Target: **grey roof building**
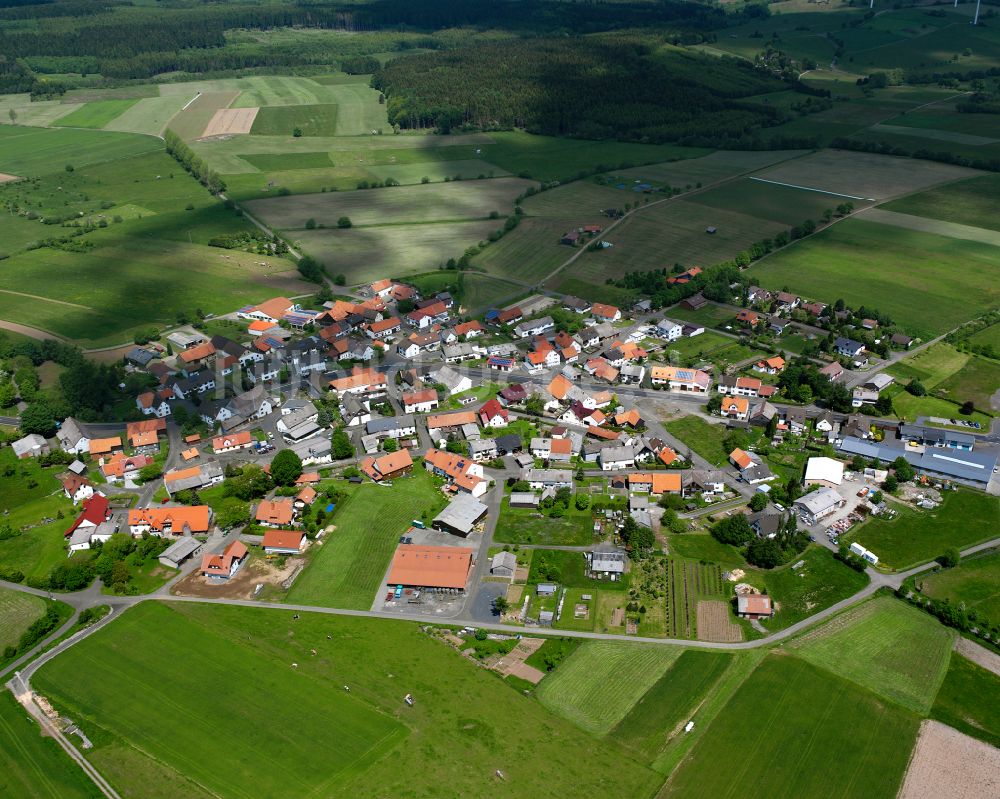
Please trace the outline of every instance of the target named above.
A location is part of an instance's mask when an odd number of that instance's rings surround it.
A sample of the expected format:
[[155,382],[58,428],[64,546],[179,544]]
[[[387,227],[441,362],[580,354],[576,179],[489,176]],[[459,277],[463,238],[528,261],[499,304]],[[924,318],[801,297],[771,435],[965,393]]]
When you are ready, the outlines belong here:
[[436,529],[447,531],[465,537],[472,533],[475,526],[488,512],[487,506],[468,494],[459,494],[443,511],[436,516],[432,522],[432,526]]

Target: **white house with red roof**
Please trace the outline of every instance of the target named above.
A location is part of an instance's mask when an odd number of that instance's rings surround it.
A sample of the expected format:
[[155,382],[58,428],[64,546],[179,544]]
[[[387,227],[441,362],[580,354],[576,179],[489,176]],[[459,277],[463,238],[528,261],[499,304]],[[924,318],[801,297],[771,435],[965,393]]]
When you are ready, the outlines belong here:
[[484,427],[495,428],[499,428],[507,426],[509,419],[509,414],[507,409],[501,405],[497,399],[493,398],[483,405],[480,409],[478,413],[480,424]]

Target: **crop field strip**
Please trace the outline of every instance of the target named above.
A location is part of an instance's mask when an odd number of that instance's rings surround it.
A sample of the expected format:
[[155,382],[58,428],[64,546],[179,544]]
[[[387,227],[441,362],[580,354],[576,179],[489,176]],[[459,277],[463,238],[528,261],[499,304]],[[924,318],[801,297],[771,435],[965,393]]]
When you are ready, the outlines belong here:
[[698,563],[693,561],[671,557],[666,559],[667,579],[666,617],[668,638],[695,638],[697,634],[697,607],[699,598],[715,598],[724,596],[721,571],[721,567],[715,564]]
[[625,717],[642,695],[653,686],[682,652],[681,647],[646,646],[602,641],[585,641],[557,670],[540,684],[538,696],[542,703],[552,711],[572,721],[588,731],[600,735],[606,734]]
[[1000,747],[1000,677],[959,654],[953,653],[948,669],[930,712],[931,717],[939,720],[966,734],[990,744],[995,747]]
[[[459,796],[481,796],[496,791],[497,743],[501,734],[511,735],[511,756],[501,761],[507,781],[523,794],[549,798],[580,792],[620,799],[653,794],[662,779],[612,740],[601,742],[490,676],[412,623],[391,620],[351,618],[203,604],[147,602],[128,611],[123,617],[44,666],[33,682],[93,735],[95,747],[88,755],[124,795],[149,795],[148,785],[162,786],[161,796],[215,796],[224,799],[288,796],[289,789],[326,796],[439,796],[443,782]],[[222,694],[234,705],[220,719],[203,711]],[[185,673],[175,678],[173,664],[185,657]],[[135,701],[122,702],[122,686],[129,686]],[[407,690],[418,700],[412,708],[401,701]],[[89,675],[81,681],[70,677],[83,669]],[[542,758],[549,768],[540,771],[534,758]],[[183,781],[184,773],[208,789]],[[607,775],[615,769],[624,770],[611,782]],[[446,697],[462,696],[460,707]],[[115,673],[116,681],[99,678]]]
[[895,599],[882,597],[868,601],[845,612],[791,642],[787,647],[802,659],[852,680],[879,695],[915,712],[925,714],[929,711],[946,672],[955,634],[928,615]]
[[659,793],[661,799],[674,796],[728,799],[749,795],[760,796],[785,795],[835,797],[865,796],[874,799],[895,799],[919,725],[919,718],[834,674],[792,657],[768,656],[744,682]]

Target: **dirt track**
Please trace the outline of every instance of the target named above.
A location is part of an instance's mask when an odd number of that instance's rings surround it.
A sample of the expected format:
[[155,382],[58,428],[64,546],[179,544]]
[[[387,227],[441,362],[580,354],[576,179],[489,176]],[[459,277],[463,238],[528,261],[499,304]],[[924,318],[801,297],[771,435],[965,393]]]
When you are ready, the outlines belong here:
[[974,642],[960,636],[956,640],[954,647],[955,651],[984,668],[1000,676],[1000,656],[980,646]]
[[937,721],[928,720],[923,722],[915,749],[898,799],[975,799],[1000,796],[1000,750],[963,734]]
[[20,180],[20,176],[17,176],[5,173],[0,173],[0,184],[13,181]]
[[68,340],[59,335],[16,323],[0,320],[0,329],[5,329],[32,338],[39,340],[51,339],[61,341]]
[[259,109],[255,107],[249,108],[238,108],[234,109],[226,108],[217,110],[200,138],[206,138],[224,135],[249,134]]

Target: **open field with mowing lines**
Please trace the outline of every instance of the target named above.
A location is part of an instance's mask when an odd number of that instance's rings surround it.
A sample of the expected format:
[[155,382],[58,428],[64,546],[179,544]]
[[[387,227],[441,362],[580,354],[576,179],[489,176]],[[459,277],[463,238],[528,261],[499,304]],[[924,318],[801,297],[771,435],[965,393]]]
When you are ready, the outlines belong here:
[[[33,683],[82,721],[98,743],[90,757],[102,769],[118,760],[124,746],[134,755],[131,769],[118,769],[116,784],[123,795],[144,794],[152,757],[159,761],[160,772],[184,773],[222,798],[287,796],[290,790],[334,797],[364,796],[441,797],[443,783],[453,796],[539,797],[553,799],[577,793],[627,799],[652,793],[660,779],[611,742],[598,742],[420,631],[417,625],[396,621],[341,618],[256,609],[146,603],[42,668]],[[204,716],[204,705],[225,693],[232,707],[218,718]],[[173,786],[173,795],[200,795],[196,786]],[[407,691],[417,699],[412,708],[401,701]],[[122,701],[122,686],[135,686],[125,693],[135,701]],[[174,667],[180,657],[186,664],[180,675]],[[114,682],[98,677],[109,672],[119,676]],[[503,782],[493,776],[497,767],[505,771]],[[461,695],[461,704],[443,699]],[[90,676],[74,678],[82,668]]]
[[523,217],[518,227],[496,242],[492,243],[472,260],[473,264],[499,276],[530,282],[542,280],[574,254],[574,250],[559,243],[559,238],[576,224],[575,220]]
[[0,125],[0,172],[26,177],[62,172],[68,162],[76,168],[115,160],[149,152],[162,151],[162,143],[149,137],[130,134],[83,130],[29,128]]
[[200,138],[218,110],[229,108],[238,95],[238,91],[221,91],[217,92],[207,92],[198,96],[172,119],[168,127],[184,139],[189,140]]
[[587,731],[600,735],[608,733],[626,716],[635,704],[658,680],[683,651],[680,647],[648,646],[599,641],[586,641],[551,675],[540,684],[537,694],[542,703],[553,712],[574,722]]
[[11,693],[5,690],[0,697],[0,791],[4,796],[21,799],[98,799],[103,795],[78,766],[71,762],[53,738],[43,737],[38,725],[17,702]]
[[[601,285],[609,277],[619,278],[629,271],[652,269],[674,264],[708,266],[730,258],[754,242],[787,229],[784,225],[744,213],[712,208],[685,200],[673,199],[640,211],[629,217],[603,238],[614,247],[584,254],[574,265],[573,274]],[[713,236],[705,232],[709,225],[718,228]]]
[[[177,310],[200,308],[207,313],[227,313],[248,302],[258,302],[277,294],[297,295],[309,291],[290,262],[279,259],[160,239],[118,238],[111,229],[92,234],[96,247],[85,253],[37,249],[8,258],[0,275],[0,318],[46,329],[75,340],[98,346],[127,341],[133,329],[174,322]],[[19,292],[29,286],[45,287],[48,296],[26,304],[23,297],[3,291]]]
[[859,218],[864,220],[920,232],[924,232],[947,237],[977,242],[994,246],[1000,246],[1000,231],[977,227],[886,210],[879,208],[868,208]]
[[805,157],[791,160],[760,172],[757,177],[856,197],[883,200],[909,193],[938,184],[981,175],[974,170],[926,161],[839,150],[824,150]]
[[[246,203],[248,210],[268,224],[283,230],[302,229],[309,218],[315,219],[316,223],[335,228],[339,217],[348,216],[354,226],[400,224],[485,218],[495,210],[504,217],[512,210],[514,200],[530,183],[513,177],[481,181],[465,181],[442,184],[392,187],[347,193],[330,193],[257,200]],[[496,226],[501,227],[503,223],[497,219]]]
[[1000,677],[957,653],[953,653],[946,675],[930,712],[931,717],[939,720],[967,734],[1000,748]]
[[[806,219],[819,220],[827,209],[833,210],[844,201],[842,197],[821,192],[798,189],[745,178],[732,183],[692,195],[688,201],[712,208],[739,213],[748,213],[755,217],[790,226],[798,225]],[[864,203],[856,200],[855,207]]]
[[965,366],[971,356],[956,349],[946,342],[939,342],[890,366],[886,372],[907,383],[912,379],[916,379],[931,391]]
[[842,678],[794,658],[771,655],[745,681],[658,796],[709,797],[713,799],[791,795],[806,797],[841,797],[862,796],[872,799],[895,799],[920,722],[916,715],[883,701]]
[[935,392],[959,404],[972,400],[976,408],[985,412],[995,413],[996,409],[991,402],[992,398],[1000,388],[1000,363],[994,360],[973,355],[966,365],[940,384]]
[[682,147],[674,145],[658,145],[605,141],[591,141],[580,139],[562,139],[554,137],[533,135],[518,131],[502,131],[489,134],[494,144],[483,148],[483,158],[514,174],[524,174],[538,181],[566,180],[575,177],[579,172],[603,166],[609,169],[618,169],[626,165],[663,162],[676,159],[695,158],[710,153],[707,149]]
[[330,229],[305,231],[296,231],[292,239],[293,243],[326,264],[331,274],[344,273],[349,285],[367,283],[390,273],[400,278],[438,268],[450,258],[459,258],[468,247],[486,239],[489,234],[503,225],[498,219],[447,223],[375,226],[345,230]]
[[761,624],[770,631],[783,629],[828,607],[854,594],[864,588],[869,582],[867,575],[855,571],[835,559],[831,551],[822,547],[810,548],[801,558],[792,562],[805,561],[804,565],[796,570],[791,569],[792,564],[764,573],[764,580],[768,593],[778,605],[777,613],[770,619],[761,620]]
[[899,508],[899,517],[889,522],[877,518],[855,528],[841,539],[849,542],[858,541],[879,556],[880,564],[899,570],[929,561],[950,547],[964,548],[994,537],[1000,523],[1000,498],[979,492],[961,489],[945,493],[942,505],[931,511]]
[[[418,517],[426,510],[432,518],[445,504],[445,497],[433,486],[430,476],[418,465],[412,477],[395,480],[391,490],[368,483],[361,486],[336,509],[333,519],[336,530],[327,536],[313,556],[310,564],[294,584],[287,597],[289,602],[361,609],[370,609],[398,542],[399,536],[405,532],[411,520]],[[373,516],[372,507],[378,507],[378,513]]]
[[[751,268],[754,276],[763,286],[778,289],[785,287],[808,298],[831,302],[841,297],[851,306],[870,305],[889,315],[910,334],[928,338],[947,331],[1000,303],[1000,289],[990,277],[1000,268],[1000,248],[992,246],[858,220],[849,219],[763,259]],[[934,314],[926,313],[927,302],[933,303]]]
[[61,102],[57,100],[52,100],[32,102],[29,94],[6,94],[0,96],[0,119],[5,127],[10,121],[10,110],[15,112],[14,124],[21,126],[48,126],[82,106],[82,103]]
[[160,136],[169,122],[180,111],[190,98],[182,95],[167,95],[140,99],[104,126],[104,130],[109,130]]
[[336,105],[296,105],[294,106],[273,106],[259,108],[250,131],[238,131],[270,135],[293,135],[293,131],[297,129],[301,132],[301,136],[331,136],[335,128],[336,116]]
[[[807,151],[717,151],[698,157],[625,169],[613,170],[607,177],[621,179],[622,183],[647,182],[655,187],[668,186],[684,189],[697,187],[698,182],[705,185],[730,177],[763,169],[777,163],[806,154]],[[626,197],[631,196],[632,192],[625,192]]]
[[[888,210],[996,230],[1000,230],[1000,219],[995,211],[1000,200],[1000,175],[987,175],[953,183],[893,201],[883,206]],[[962,117],[977,116],[966,114]]]
[[939,624],[933,617],[894,598],[880,597],[846,611],[825,624],[793,640],[787,647],[795,654],[814,664],[854,681],[881,696],[915,712],[926,714],[929,710],[946,671],[955,633]]
[[103,128],[137,102],[133,99],[120,99],[89,102],[65,116],[59,118],[55,124],[60,127]]
[[10,646],[16,646],[21,636],[34,621],[44,615],[46,607],[45,600],[36,596],[5,588],[0,588],[0,650]]
[[694,715],[693,711],[699,707],[708,691],[712,689],[732,660],[732,656],[727,653],[696,650],[685,650],[663,675],[635,704],[610,733],[610,737],[646,760],[653,760],[664,747],[668,739],[678,734],[679,728]]
[[1000,625],[1000,553],[994,550],[990,553],[976,555],[961,562],[958,566],[933,573],[926,577],[918,578],[922,593],[936,599],[946,599],[957,605],[962,602],[969,610],[974,610],[991,624]]
[[474,272],[465,272],[463,278],[461,303],[467,314],[480,314],[491,308],[512,300],[524,292],[523,286],[486,275],[479,274]]

